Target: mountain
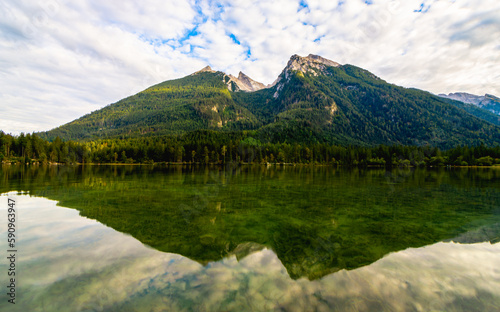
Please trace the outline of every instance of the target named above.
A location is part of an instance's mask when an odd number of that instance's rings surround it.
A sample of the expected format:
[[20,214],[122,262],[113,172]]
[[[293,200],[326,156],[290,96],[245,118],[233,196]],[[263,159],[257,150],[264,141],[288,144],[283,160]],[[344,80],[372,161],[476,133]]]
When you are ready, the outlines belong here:
[[444,94],[439,94],[440,97],[446,98],[459,101],[464,103],[471,104],[489,111],[495,114],[500,115],[500,98],[489,94],[485,94],[484,96],[481,96],[460,92],[456,93],[449,93],[448,95]]
[[238,94],[232,95],[236,102],[252,111],[265,125],[258,130],[262,141],[286,141],[327,142],[341,144],[371,145],[378,144],[431,145],[445,148],[462,144],[474,145],[482,142],[486,144],[500,144],[499,128],[490,123],[475,117],[444,99],[420,90],[404,88],[390,84],[363,69],[350,65],[342,65],[311,54],[305,58],[294,54],[272,88],[253,93]]
[[[239,72],[238,78],[230,74],[228,75],[224,75],[224,81],[228,87],[228,90],[235,92],[236,91],[242,91],[251,92],[260,90],[266,88],[265,85],[252,79],[244,73]],[[207,72],[212,73],[216,73],[216,71],[212,70],[210,66],[207,66],[202,69],[192,74],[193,76],[198,74]]]
[[235,77],[231,75],[229,75],[231,82],[234,82],[236,86],[232,88],[231,87],[231,91],[244,91],[251,92],[260,90],[265,88],[267,87],[263,84],[252,79],[243,73],[241,71],[238,76],[239,77]]
[[153,86],[135,95],[131,96],[86,115],[76,120],[47,132],[41,134],[42,138],[53,139],[58,136],[67,140],[80,140],[110,137],[151,135],[178,134],[200,129],[234,129],[238,130],[251,129],[261,126],[259,120],[245,108],[236,104],[232,99],[230,89],[238,89],[239,81],[235,81],[227,75],[221,72],[215,72],[208,66],[197,72],[184,78],[164,82]]
[[495,114],[494,111],[488,110],[474,104],[466,103],[461,101],[443,97],[446,101],[456,107],[461,109],[474,116],[489,122],[495,125],[500,126],[500,115]]
[[322,143],[365,145],[390,144],[419,145],[431,145],[445,148],[463,144],[474,145],[481,143],[488,145],[500,144],[500,128],[487,121],[472,115],[461,103],[440,97],[424,91],[404,88],[388,83],[365,70],[351,65],[343,65],[316,55],[304,57],[293,55],[286,66],[273,84],[266,86],[253,80],[241,72],[237,78],[207,67],[186,77],[161,83],[67,124],[39,135],[48,139],[60,138],[80,140],[100,138],[179,134],[202,129],[211,129],[221,131],[251,131],[257,142]]

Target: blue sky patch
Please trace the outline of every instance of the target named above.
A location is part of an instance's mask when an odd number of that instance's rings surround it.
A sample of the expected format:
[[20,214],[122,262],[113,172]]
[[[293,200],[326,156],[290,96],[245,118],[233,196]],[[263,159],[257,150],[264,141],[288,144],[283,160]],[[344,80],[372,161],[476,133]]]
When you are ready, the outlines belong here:
[[314,40],[315,44],[316,43],[320,42],[323,37],[325,37],[325,35],[319,37],[315,39]]
[[185,34],[185,35],[177,40],[179,44],[179,45],[183,45],[186,40],[190,39],[190,38],[198,35],[199,34],[198,29],[198,25],[196,26]]
[[234,34],[230,34],[229,36],[233,41],[234,42],[239,45],[241,45],[241,43]]
[[431,6],[432,5],[426,5],[425,3],[421,3],[419,9],[413,11],[413,12],[422,13],[427,13],[429,10]]

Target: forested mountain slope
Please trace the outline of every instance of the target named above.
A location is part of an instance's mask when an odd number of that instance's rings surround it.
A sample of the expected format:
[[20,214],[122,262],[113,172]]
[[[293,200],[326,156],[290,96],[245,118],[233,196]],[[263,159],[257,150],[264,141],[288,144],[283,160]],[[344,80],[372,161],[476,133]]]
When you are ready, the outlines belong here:
[[203,71],[183,78],[164,82],[153,86],[135,95],[131,96],[86,115],[74,121],[52,130],[41,134],[41,136],[51,140],[58,136],[66,140],[78,140],[115,137],[134,137],[149,134],[161,135],[166,134],[178,134],[201,129],[242,129],[255,128],[261,125],[255,116],[245,108],[238,105],[233,101],[227,83],[232,84],[228,76],[221,72]]
[[318,56],[301,57],[294,54],[273,85],[267,88],[260,84],[256,91],[247,92],[239,80],[220,72],[215,72],[208,68],[186,77],[161,83],[58,128],[40,135],[51,140],[58,136],[66,140],[180,134],[196,130],[209,129],[224,131],[239,131],[250,130],[257,142],[299,142],[365,145],[389,144],[418,145],[430,145],[445,148],[460,145],[500,145],[500,127],[496,126],[500,122],[486,113],[474,111],[461,103],[442,98],[421,90],[404,88],[388,83],[365,70],[351,65],[342,65]]

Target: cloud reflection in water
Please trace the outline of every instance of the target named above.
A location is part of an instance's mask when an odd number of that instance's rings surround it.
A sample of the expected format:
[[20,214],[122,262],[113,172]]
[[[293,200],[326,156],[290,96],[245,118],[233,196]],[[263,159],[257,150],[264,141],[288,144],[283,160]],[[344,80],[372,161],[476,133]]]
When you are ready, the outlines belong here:
[[[205,266],[180,255],[160,252],[145,246],[131,236],[118,232],[95,221],[81,217],[77,210],[57,207],[54,200],[9,194],[16,198],[18,205],[20,234],[18,267],[19,273],[18,303],[13,310],[3,299],[0,303],[0,309],[11,311],[266,311],[273,310],[300,311],[369,311],[378,310],[417,311],[439,310],[454,311],[492,311],[500,309],[500,268],[500,244],[481,243],[466,245],[451,243],[439,243],[425,247],[410,249],[390,254],[373,264],[351,271],[342,270],[314,281],[303,278],[292,280],[272,249],[262,248],[239,260],[234,255]],[[7,196],[1,196],[1,208],[6,207]],[[2,261],[0,271],[5,273],[6,262]],[[5,227],[0,236],[5,237]]]

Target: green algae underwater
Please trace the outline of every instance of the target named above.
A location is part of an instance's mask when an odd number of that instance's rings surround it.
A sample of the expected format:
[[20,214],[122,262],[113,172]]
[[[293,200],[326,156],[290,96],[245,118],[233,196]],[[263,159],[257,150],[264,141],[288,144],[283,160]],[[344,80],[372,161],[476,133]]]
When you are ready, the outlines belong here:
[[292,279],[306,278],[312,281],[342,269],[351,270],[371,264],[389,253],[451,240],[462,243],[500,242],[500,170],[490,168],[480,169],[397,169],[390,171],[380,169],[352,170],[323,167],[271,167],[255,166],[211,167],[169,166],[51,166],[45,167],[3,166],[1,172],[1,192],[18,191],[26,192],[30,195],[58,201],[58,205],[79,210],[81,216],[95,220],[117,231],[131,235],[140,242],[159,251],[178,254],[204,265],[234,255],[239,260],[256,251],[266,248],[273,250]]

